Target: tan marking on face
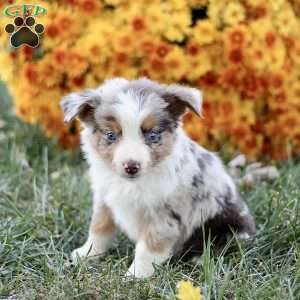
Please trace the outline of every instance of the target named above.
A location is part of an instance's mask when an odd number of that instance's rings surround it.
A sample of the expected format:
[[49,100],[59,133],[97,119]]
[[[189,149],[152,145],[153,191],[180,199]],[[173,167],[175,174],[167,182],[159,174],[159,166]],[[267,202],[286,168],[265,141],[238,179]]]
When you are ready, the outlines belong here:
[[162,133],[161,140],[159,143],[155,144],[152,145],[151,150],[151,154],[152,162],[153,166],[165,159],[172,151],[174,145],[175,139],[175,135],[167,131]]
[[121,127],[117,120],[112,116],[108,116],[104,118],[103,119],[99,124],[98,124],[102,130],[109,130],[115,133],[120,134],[122,130],[121,131]]
[[104,204],[101,208],[93,213],[92,220],[90,226],[90,231],[95,234],[98,235],[102,234],[106,235],[111,234],[115,231],[116,228],[110,208],[109,208],[105,205]]
[[107,143],[106,139],[102,133],[98,131],[94,132],[96,133],[90,135],[90,142],[95,151],[105,160],[109,162],[112,162],[114,153],[114,150],[116,146],[116,143],[113,143],[109,145],[107,145]]
[[114,151],[118,143],[118,141],[117,141],[110,143],[107,140],[104,134],[105,131],[111,131],[119,135],[121,135],[121,126],[113,116],[108,116],[100,120],[97,124],[98,129],[92,135],[91,133],[90,140],[91,144],[96,151],[103,159],[109,162],[112,162],[114,154]]
[[149,115],[149,116],[145,118],[141,126],[142,131],[145,132],[152,130],[157,124],[158,126],[158,121],[157,117],[156,117],[153,115]]

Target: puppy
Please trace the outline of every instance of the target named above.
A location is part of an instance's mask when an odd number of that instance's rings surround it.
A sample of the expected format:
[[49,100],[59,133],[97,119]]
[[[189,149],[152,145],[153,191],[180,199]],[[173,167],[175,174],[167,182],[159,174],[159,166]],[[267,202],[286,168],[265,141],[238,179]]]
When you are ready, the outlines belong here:
[[101,254],[107,250],[119,229],[126,233],[128,237],[136,243],[135,256],[127,274],[141,278],[151,276],[154,271],[153,264],[161,264],[169,258],[186,250],[201,250],[203,239],[209,231],[218,239],[223,241],[226,234],[234,230],[239,237],[247,238],[255,234],[255,223],[245,203],[241,200],[234,183],[217,156],[201,147],[190,139],[181,128],[180,121],[187,108],[199,115],[201,114],[201,93],[196,89],[174,84],[168,85],[160,84],[144,78],[132,81],[118,78],[106,81],[100,88],[71,94],[63,98],[61,105],[67,123],[77,116],[85,126],[81,134],[82,148],[90,167],[90,176],[93,193],[93,212],[87,240],[83,246],[73,251],[72,257],[75,261],[79,258]]

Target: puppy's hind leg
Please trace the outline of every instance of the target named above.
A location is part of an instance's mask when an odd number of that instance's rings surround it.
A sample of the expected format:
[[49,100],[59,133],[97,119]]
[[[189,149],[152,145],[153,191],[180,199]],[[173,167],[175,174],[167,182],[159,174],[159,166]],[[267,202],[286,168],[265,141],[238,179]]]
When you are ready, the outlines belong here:
[[97,255],[102,254],[107,251],[115,235],[116,231],[116,227],[112,217],[112,214],[109,208],[104,204],[96,204],[94,206],[92,218],[90,225],[89,230],[88,238],[84,245],[79,248],[74,250],[71,255],[73,262],[78,262],[78,259]]
[[237,232],[237,237],[241,240],[246,240],[254,236],[256,232],[256,227],[255,222],[253,217],[250,213],[248,208],[246,204],[242,202],[241,205],[242,209],[238,209],[236,213],[236,221],[235,225]]
[[225,243],[228,236],[234,232],[238,239],[243,240],[249,239],[254,236],[256,231],[256,227],[254,219],[250,213],[248,208],[246,204],[239,197],[235,199],[230,199],[229,197],[225,197],[223,202],[219,201],[220,206],[222,207],[222,211],[206,222],[205,225],[206,231],[210,231],[212,236],[215,240],[215,244],[221,245]]
[[230,229],[234,231],[239,239],[244,240],[248,239],[254,236],[256,231],[256,227],[254,219],[251,214],[246,204],[241,200],[239,194],[236,199],[232,201],[225,197],[225,200],[223,204],[223,212],[217,217],[223,221],[219,222],[227,225]]

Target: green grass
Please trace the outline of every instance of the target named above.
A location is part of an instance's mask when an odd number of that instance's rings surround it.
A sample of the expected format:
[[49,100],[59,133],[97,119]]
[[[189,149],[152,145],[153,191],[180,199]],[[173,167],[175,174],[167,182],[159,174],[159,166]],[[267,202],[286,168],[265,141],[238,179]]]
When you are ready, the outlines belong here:
[[227,245],[228,251],[216,252],[207,245],[202,258],[189,263],[171,262],[157,268],[155,276],[149,280],[144,281],[124,279],[123,275],[133,258],[133,246],[126,237],[121,235],[107,255],[95,261],[84,262],[74,268],[68,264],[69,253],[84,241],[87,231],[91,201],[91,195],[86,176],[86,165],[79,153],[64,152],[52,142],[44,138],[39,128],[24,124],[15,118],[11,112],[9,102],[2,92],[0,102],[0,119],[6,123],[0,130],[0,299],[13,295],[18,299],[175,299],[176,285],[179,280],[192,280],[195,285],[200,286],[207,299],[300,299],[300,218],[299,214],[300,184],[300,164],[290,161],[280,167],[281,177],[274,183],[257,185],[252,189],[241,191],[255,216],[258,226],[257,236],[253,243],[238,244],[235,240]]

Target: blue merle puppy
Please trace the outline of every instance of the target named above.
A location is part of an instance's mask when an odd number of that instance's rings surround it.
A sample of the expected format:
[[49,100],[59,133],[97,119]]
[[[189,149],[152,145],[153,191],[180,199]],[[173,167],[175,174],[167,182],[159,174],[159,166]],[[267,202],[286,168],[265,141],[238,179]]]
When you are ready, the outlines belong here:
[[83,151],[89,164],[90,177],[93,194],[93,212],[87,240],[81,247],[73,251],[72,256],[75,262],[79,258],[102,254],[109,248],[119,229],[136,243],[135,256],[127,274],[139,277],[150,277],[154,271],[153,264],[161,264],[171,257],[188,249],[192,251],[201,250],[203,241],[202,228],[220,241],[234,230],[239,238],[249,238],[255,234],[255,223],[246,205],[241,199],[234,183],[217,156],[198,145],[187,136],[181,127],[181,118],[188,108],[200,116],[202,94],[196,89],[174,84],[168,85],[160,84],[144,78],[132,81],[118,78],[107,81],[97,89],[66,95],[61,104],[67,123],[78,116],[84,127],[81,135]]

